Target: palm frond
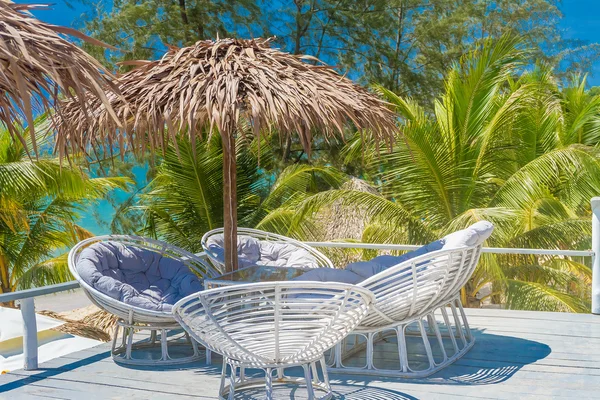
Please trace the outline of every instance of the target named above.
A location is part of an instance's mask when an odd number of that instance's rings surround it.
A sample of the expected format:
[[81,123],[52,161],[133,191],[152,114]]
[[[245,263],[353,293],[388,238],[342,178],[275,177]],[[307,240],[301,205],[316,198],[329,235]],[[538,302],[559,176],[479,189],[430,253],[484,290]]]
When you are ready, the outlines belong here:
[[45,260],[34,265],[29,268],[22,273],[19,278],[16,286],[18,290],[22,290],[27,289],[66,282],[74,279],[70,272],[69,273],[67,258],[68,254],[66,253],[59,256]]
[[[573,197],[570,193],[574,191],[578,192],[577,200],[583,195],[588,199],[600,193],[600,164],[594,150],[578,145],[573,145],[565,148],[560,148],[541,155],[521,168],[507,180],[494,196],[492,203],[499,206],[518,208],[524,208],[546,193],[549,187],[559,197],[566,201]],[[586,179],[576,179],[584,175]]]
[[51,111],[62,116],[64,97],[77,101],[85,108],[85,99],[91,96],[106,107],[107,113],[117,125],[116,117],[106,97],[105,91],[118,95],[118,89],[112,80],[112,75],[100,63],[77,46],[61,37],[61,34],[71,35],[93,44],[108,46],[73,29],[48,24],[38,20],[27,12],[31,9],[41,8],[45,6],[17,4],[10,1],[1,1],[0,6],[0,16],[3,22],[3,50],[0,56],[1,62],[0,86],[4,89],[0,92],[0,119],[13,137],[27,147],[23,134],[24,120],[29,129],[31,149],[38,155],[34,116],[38,112]]
[[508,309],[547,311],[574,312],[582,313],[589,312],[590,305],[585,301],[575,295],[568,294],[539,283],[510,279],[508,281],[506,304]]
[[84,107],[74,102],[62,122],[57,144],[61,152],[70,153],[73,149],[106,148],[118,145],[122,152],[126,142],[135,153],[143,153],[146,149],[165,150],[169,143],[177,144],[176,137],[184,133],[191,142],[216,128],[225,137],[234,135],[241,120],[252,127],[252,133],[256,138],[264,131],[273,130],[282,135],[297,134],[304,150],[310,155],[313,133],[317,132],[327,137],[344,134],[344,127],[350,123],[361,130],[369,130],[380,139],[389,140],[397,129],[395,116],[379,98],[310,56],[292,55],[270,47],[271,39],[218,39],[214,41],[199,41],[192,46],[184,48],[170,47],[165,55],[158,60],[139,62],[140,66],[119,77],[119,84],[123,97],[111,96],[111,104],[121,118],[128,123],[127,130],[139,135],[125,135],[122,130],[115,129],[115,122],[108,118],[106,111],[97,101]]

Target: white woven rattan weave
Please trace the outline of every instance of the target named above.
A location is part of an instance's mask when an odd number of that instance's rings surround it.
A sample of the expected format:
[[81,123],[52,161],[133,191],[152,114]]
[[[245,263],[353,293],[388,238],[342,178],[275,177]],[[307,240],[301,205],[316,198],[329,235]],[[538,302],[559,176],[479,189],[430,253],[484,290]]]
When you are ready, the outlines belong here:
[[[480,246],[436,251],[405,261],[363,281],[358,285],[372,291],[376,297],[371,310],[354,332],[342,343],[338,344],[328,359],[330,371],[405,377],[424,377],[432,374],[464,355],[475,343],[459,298],[460,289],[465,285],[475,269],[481,250]],[[374,348],[376,343],[391,337],[396,338],[398,359],[394,368],[384,365],[378,367],[374,363]],[[366,354],[361,365],[345,365],[345,361],[362,352]],[[409,359],[409,355],[422,361],[412,365]],[[421,363],[421,367],[414,366]]]
[[[313,282],[272,282],[227,286],[205,291],[186,297],[175,304],[173,311],[177,319],[190,335],[211,350],[222,354],[224,358],[220,398],[233,398],[235,391],[257,385],[260,380],[248,378],[245,369],[260,369],[264,371],[267,399],[272,398],[272,385],[280,383],[301,383],[307,386],[309,399],[315,398],[315,390],[323,391],[324,395],[319,398],[331,398],[331,392],[323,358],[324,352],[334,346],[353,330],[367,314],[374,297],[369,290],[346,284]],[[299,366],[304,369],[304,379],[291,378],[284,375],[284,369]],[[228,365],[230,370],[229,385],[225,384]],[[316,370],[319,364],[323,368],[322,379]],[[276,371],[278,377],[273,381],[273,375]]]
[[[284,236],[268,232],[255,229],[238,227],[237,232],[239,236],[243,235],[252,237],[261,241],[267,241],[286,244],[290,244],[307,251],[316,259],[318,268],[334,268],[333,264],[329,258],[319,251],[308,245],[297,240]],[[224,260],[210,250],[207,245],[207,242],[210,237],[217,235],[222,235],[224,231],[223,228],[219,228],[210,231],[203,235],[201,240],[201,244],[208,257],[215,265],[224,270]]]
[[[191,346],[192,355],[174,358],[169,354],[168,346],[177,342],[171,339],[173,331],[181,331],[181,327],[170,312],[162,312],[135,307],[110,297],[87,284],[80,276],[76,267],[81,251],[90,245],[99,242],[119,242],[127,246],[132,246],[157,252],[164,257],[168,257],[182,261],[187,267],[201,278],[218,276],[220,273],[207,262],[198,256],[179,248],[160,241],[136,236],[120,235],[107,235],[94,237],[81,241],[69,251],[68,260],[69,270],[80,284],[87,296],[95,305],[104,310],[119,317],[113,339],[111,352],[114,360],[121,363],[139,365],[170,364],[183,363],[199,359],[201,355],[195,342],[185,334]],[[156,346],[156,342],[160,343],[160,359],[142,358],[135,358],[133,350]],[[134,344],[134,333],[145,329],[150,332],[149,340],[140,342]],[[119,336],[122,342],[117,345]],[[174,339],[181,339],[175,334]]]

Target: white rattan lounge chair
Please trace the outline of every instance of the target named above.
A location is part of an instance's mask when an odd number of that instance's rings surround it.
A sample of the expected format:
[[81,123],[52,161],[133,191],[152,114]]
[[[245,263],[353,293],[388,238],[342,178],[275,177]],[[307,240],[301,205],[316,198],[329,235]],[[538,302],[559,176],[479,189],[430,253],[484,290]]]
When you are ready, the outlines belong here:
[[[472,274],[478,262],[483,241],[492,233],[493,225],[488,222],[483,221],[402,257],[406,260],[385,269],[371,262],[357,263],[348,267],[340,278],[370,290],[376,295],[370,312],[353,333],[342,343],[338,344],[328,359],[329,371],[404,377],[423,377],[433,374],[461,357],[473,346],[474,342],[460,299],[460,291]],[[391,337],[396,339],[398,359],[394,362],[385,348],[387,364],[376,365],[374,360],[375,344]],[[370,271],[354,281],[346,275],[350,272],[361,272]],[[381,256],[382,259],[393,260],[393,256]],[[309,277],[318,275],[311,270]],[[392,346],[391,341],[387,340],[387,346]]]
[[[331,393],[323,353],[341,340],[354,329],[368,312],[373,296],[369,290],[351,285],[338,283],[290,282],[271,282],[228,286],[205,291],[189,296],[175,304],[173,311],[177,319],[190,335],[211,350],[224,355],[219,399],[233,399],[236,391],[265,384],[267,400],[272,398],[272,384],[306,384],[309,399],[315,399],[315,389],[324,392],[322,399],[330,399]],[[299,366],[304,369],[304,378],[292,378],[283,374],[285,369]],[[264,371],[265,378],[249,378],[246,369],[259,369]],[[228,386],[226,379],[228,365],[230,370]],[[320,366],[321,374],[317,373]]]
[[[282,267],[307,268],[334,268],[333,263],[324,254],[312,247],[295,239],[272,233],[248,228],[238,228],[238,261],[240,268],[255,265],[262,265]],[[224,269],[223,235],[223,227],[208,232],[201,238],[201,244],[207,255],[219,268]]]
[[[79,243],[70,251],[68,258],[69,269],[92,302],[100,308],[119,317],[114,334],[111,352],[114,360],[121,363],[141,365],[168,364],[183,363],[199,359],[201,355],[196,342],[184,332],[190,355],[176,357],[169,353],[168,347],[182,342],[176,331],[183,332],[171,312],[172,305],[181,298],[202,289],[202,278],[220,275],[209,263],[191,253],[163,242],[141,237],[118,235],[109,235],[90,238]],[[133,357],[133,351],[145,348],[158,347],[156,340],[160,340],[160,357],[150,357],[148,352],[142,357]],[[143,330],[149,331],[149,340],[134,342],[134,333]],[[117,340],[122,329],[122,343],[117,347]]]

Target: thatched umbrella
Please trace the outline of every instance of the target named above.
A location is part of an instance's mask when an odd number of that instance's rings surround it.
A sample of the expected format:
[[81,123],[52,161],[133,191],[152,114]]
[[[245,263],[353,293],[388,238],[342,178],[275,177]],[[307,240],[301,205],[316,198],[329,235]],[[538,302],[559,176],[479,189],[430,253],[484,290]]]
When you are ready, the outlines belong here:
[[[14,137],[24,141],[19,132],[26,122],[30,128],[33,150],[37,153],[34,131],[34,113],[54,109],[59,115],[62,109],[63,99],[81,99],[81,106],[85,107],[84,99],[91,94],[107,104],[106,91],[116,92],[119,88],[112,82],[113,76],[93,58],[75,45],[62,38],[59,34],[68,34],[98,45],[105,45],[72,29],[44,23],[32,17],[28,10],[46,7],[42,5],[16,4],[6,0],[0,0],[0,120]],[[113,111],[108,106],[107,111]]]
[[348,121],[360,130],[369,129],[376,138],[391,140],[393,132],[396,128],[394,115],[381,100],[313,57],[294,55],[269,47],[269,39],[240,40],[236,39],[223,39],[214,41],[199,41],[194,46],[183,48],[171,48],[160,60],[136,62],[137,68],[119,77],[119,83],[124,99],[113,98],[112,106],[125,124],[125,130],[119,130],[98,102],[88,108],[96,111],[90,114],[76,104],[71,107],[58,134],[57,145],[60,151],[76,152],[93,147],[101,147],[108,152],[118,145],[122,154],[125,143],[138,152],[164,148],[169,139],[175,141],[176,132],[187,132],[192,142],[206,127],[211,134],[215,128],[221,135],[223,144],[225,259],[228,270],[237,270],[236,233],[237,220],[235,138],[240,119],[247,121],[257,136],[265,129],[274,129],[281,135],[297,134],[305,150],[309,155],[313,133],[329,136],[342,132]]

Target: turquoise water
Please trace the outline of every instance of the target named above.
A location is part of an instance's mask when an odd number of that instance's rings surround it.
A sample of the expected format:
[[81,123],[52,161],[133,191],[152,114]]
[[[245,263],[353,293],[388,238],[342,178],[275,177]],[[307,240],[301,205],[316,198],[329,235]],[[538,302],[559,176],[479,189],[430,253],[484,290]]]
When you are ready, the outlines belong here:
[[84,212],[78,222],[80,226],[96,235],[102,235],[111,233],[109,227],[104,224],[100,224],[94,216],[94,212],[99,213],[104,221],[108,223],[111,221],[114,216],[115,211],[111,204],[107,200],[103,200],[92,206],[89,212]]
[[[87,207],[89,211],[82,212],[77,224],[96,235],[103,235],[112,233],[110,230],[110,224],[115,214],[115,210],[110,202],[106,200],[102,200],[91,204]],[[118,189],[112,193],[116,204],[118,205],[127,200],[135,189],[145,186],[147,182],[148,165],[140,165],[132,168],[135,181],[135,187],[131,186],[131,191],[129,192]],[[95,215],[96,213],[103,221],[98,221]]]

